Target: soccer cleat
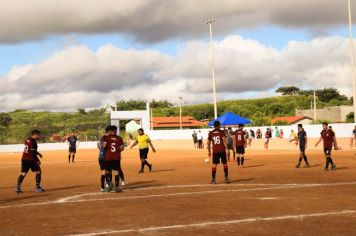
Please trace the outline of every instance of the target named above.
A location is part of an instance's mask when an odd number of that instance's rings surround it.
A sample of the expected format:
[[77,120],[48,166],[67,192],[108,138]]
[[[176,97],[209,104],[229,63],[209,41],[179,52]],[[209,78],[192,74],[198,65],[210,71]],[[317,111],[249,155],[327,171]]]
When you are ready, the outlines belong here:
[[124,186],[126,186],[124,185],[128,183],[123,180],[121,183],[122,188]]
[[15,192],[18,193],[23,193],[21,187],[22,186],[17,185],[19,186],[16,186]]
[[299,168],[300,168],[300,165],[297,165],[294,167]]
[[106,189],[104,188],[100,188],[100,192],[106,192]]
[[328,168],[324,168],[324,171],[328,171]]
[[35,191],[38,192],[45,192],[45,189],[41,188],[43,187],[37,186]]
[[215,178],[212,178],[210,182],[210,184],[216,184],[216,182]]
[[139,173],[140,174],[145,172],[143,170],[139,170],[138,174]]
[[122,192],[122,190],[118,187],[120,186],[116,186],[115,189],[116,194],[118,192]]
[[149,167],[149,172],[152,172],[152,164],[150,164]]
[[225,180],[224,180],[226,184],[230,183],[229,178],[227,177],[225,177]]
[[303,169],[304,168],[310,168],[310,166],[311,165],[308,164],[304,165]]
[[335,170],[336,169],[336,165],[333,165],[332,168],[332,170]]

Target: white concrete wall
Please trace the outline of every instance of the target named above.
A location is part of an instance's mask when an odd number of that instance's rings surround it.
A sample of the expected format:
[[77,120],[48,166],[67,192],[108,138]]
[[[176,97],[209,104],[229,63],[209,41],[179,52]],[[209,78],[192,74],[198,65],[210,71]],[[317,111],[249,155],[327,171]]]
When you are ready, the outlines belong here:
[[[192,140],[193,129],[184,129],[182,130],[146,130],[145,132],[150,136],[152,140]],[[354,127],[354,124],[351,123],[347,124],[330,124],[333,128],[336,134],[336,137],[340,138],[351,137],[352,131]],[[39,143],[39,151],[58,150],[68,150],[68,143]],[[309,138],[316,138],[320,137],[320,133],[322,129],[322,125],[303,125],[306,131]],[[0,152],[22,152],[24,147],[23,144],[17,144],[13,145],[0,145]],[[288,139],[290,135],[290,130],[297,130],[297,125],[293,125],[291,126],[277,126],[279,129],[283,129],[284,133],[284,138]],[[80,142],[78,149],[97,149],[96,142]],[[211,129],[200,129],[205,140],[207,139],[208,133]],[[263,131],[263,135],[267,127],[250,127],[246,127],[247,130],[252,129],[255,131],[259,128]],[[274,138],[274,126],[268,126],[272,128]]]
[[[192,139],[192,135],[193,131],[192,129],[185,129],[181,130],[157,130],[145,131],[150,136],[152,140],[173,140]],[[355,125],[352,123],[345,124],[329,124],[333,127],[334,133],[335,131],[337,137],[351,137],[352,131]],[[319,125],[302,125],[307,133],[307,137],[314,138],[320,137],[320,133],[322,129],[322,125],[318,124]],[[291,130],[297,131],[297,125],[292,125],[288,126],[276,126],[280,129],[283,129],[284,138],[289,138],[290,136]],[[263,135],[268,127],[272,128],[272,135],[274,139],[275,131],[274,133],[275,126],[263,126],[264,127],[246,127],[247,130],[252,129],[256,132],[258,128],[262,131]],[[206,139],[208,135],[208,132],[212,129],[200,129],[202,133],[204,138]]]

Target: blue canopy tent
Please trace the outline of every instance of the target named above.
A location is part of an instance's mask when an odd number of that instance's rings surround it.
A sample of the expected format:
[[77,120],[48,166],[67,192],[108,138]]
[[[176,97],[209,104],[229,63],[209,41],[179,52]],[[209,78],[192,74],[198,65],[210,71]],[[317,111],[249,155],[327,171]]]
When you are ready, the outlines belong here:
[[231,112],[227,112],[225,113],[216,119],[208,123],[208,126],[214,126],[214,121],[219,120],[222,126],[231,125],[246,124],[250,124],[251,122],[251,121],[243,117],[237,115]]

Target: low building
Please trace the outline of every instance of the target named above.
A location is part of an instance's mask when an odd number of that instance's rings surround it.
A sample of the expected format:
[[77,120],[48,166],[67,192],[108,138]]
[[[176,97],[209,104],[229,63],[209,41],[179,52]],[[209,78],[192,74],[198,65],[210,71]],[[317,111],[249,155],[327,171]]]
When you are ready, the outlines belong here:
[[311,124],[313,120],[309,117],[305,116],[289,116],[285,117],[275,117],[271,122],[272,125],[284,123],[289,124],[301,124],[306,125]]
[[[180,118],[179,116],[177,117],[152,117],[152,121],[151,126],[152,129],[170,129],[174,128],[179,129],[180,127]],[[204,122],[199,121],[190,116],[182,116],[182,128],[194,129],[199,128],[206,126],[206,123]]]

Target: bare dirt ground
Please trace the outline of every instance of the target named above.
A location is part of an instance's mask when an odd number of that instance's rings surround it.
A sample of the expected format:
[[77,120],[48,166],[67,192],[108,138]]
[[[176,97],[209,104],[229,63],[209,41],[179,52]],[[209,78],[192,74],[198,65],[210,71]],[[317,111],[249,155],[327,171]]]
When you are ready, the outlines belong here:
[[223,184],[223,168],[219,166],[216,185],[209,185],[211,164],[203,162],[207,155],[207,150],[194,150],[190,141],[162,142],[156,141],[157,153],[150,152],[149,159],[153,165],[153,173],[137,174],[139,167],[138,150],[125,150],[123,154],[123,167],[128,183],[123,193],[99,193],[100,173],[98,166],[96,150],[79,150],[75,163],[67,163],[67,151],[56,151],[44,152],[42,185],[47,189],[43,194],[34,192],[35,182],[33,173],[29,173],[24,181],[22,194],[16,194],[14,190],[20,169],[20,153],[0,154],[0,235],[274,235],[356,235],[356,151],[345,148],[339,151],[333,151],[334,162],[338,166],[335,171],[323,172],[325,162],[321,148],[306,151],[310,160],[311,168],[295,168],[298,156],[297,148],[287,142],[289,150],[278,150],[272,147],[266,151],[258,148],[261,144],[257,142],[247,151],[245,168],[238,168],[235,162],[229,162],[230,184]]

